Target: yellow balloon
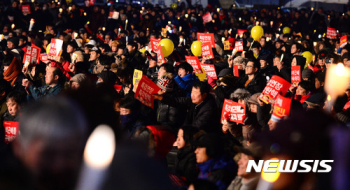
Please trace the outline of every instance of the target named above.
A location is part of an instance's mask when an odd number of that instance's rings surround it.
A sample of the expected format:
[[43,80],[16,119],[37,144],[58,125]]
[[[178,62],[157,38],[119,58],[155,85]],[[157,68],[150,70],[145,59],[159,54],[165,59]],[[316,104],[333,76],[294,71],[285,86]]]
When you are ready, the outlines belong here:
[[288,27],[284,27],[283,30],[283,34],[289,34],[291,31],[292,30]]
[[174,9],[176,9],[178,7],[177,3],[174,3],[170,6]]
[[302,56],[306,58],[306,62],[310,64],[313,60],[313,56],[311,52],[307,51],[306,51],[302,53]]
[[202,42],[200,41],[194,41],[191,46],[191,51],[194,56],[200,56],[202,53],[201,48]]
[[174,46],[173,42],[169,39],[165,38],[166,39],[162,39],[159,43],[159,46],[161,46],[163,55],[164,57],[168,57],[173,51],[174,50]]
[[259,41],[260,39],[264,34],[263,28],[260,26],[254,26],[251,30],[251,34],[252,38],[256,41]]

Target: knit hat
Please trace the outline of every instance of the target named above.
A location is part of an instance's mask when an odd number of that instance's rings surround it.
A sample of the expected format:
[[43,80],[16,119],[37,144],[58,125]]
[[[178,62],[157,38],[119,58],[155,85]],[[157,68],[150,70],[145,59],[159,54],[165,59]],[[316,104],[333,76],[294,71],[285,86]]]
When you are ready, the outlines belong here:
[[256,99],[262,94],[260,93],[256,93],[254,94],[249,98],[248,103],[255,104],[257,105],[258,104],[258,100]]
[[117,78],[116,74],[111,71],[102,71],[99,75],[98,73],[98,77],[102,79],[104,83],[114,84],[112,85],[114,85],[117,79]]
[[174,83],[173,74],[171,73],[166,73],[166,74],[161,77],[161,78],[157,80],[157,86],[161,88],[164,91],[169,92],[173,91]]
[[326,94],[324,93],[316,93],[312,95],[304,102],[311,106],[315,107],[319,107],[323,105],[326,98]]
[[77,74],[73,76],[70,80],[70,83],[75,82],[76,82],[81,86],[88,86],[90,84],[90,80],[85,74],[79,73],[81,74]]
[[302,78],[312,78],[314,75],[313,71],[310,69],[304,69],[302,72]]
[[219,73],[217,77],[220,78],[225,76],[228,75],[232,74],[232,69],[222,69]]
[[206,149],[206,153],[209,158],[214,158],[220,156],[224,151],[224,146],[222,146],[222,142],[223,143],[221,138],[218,134],[208,133],[199,138],[198,140],[191,143],[192,145],[200,147],[205,147]]
[[251,96],[250,92],[245,89],[241,88],[240,88],[236,90],[230,95],[230,97],[232,100],[235,99],[244,99],[246,103],[247,101],[248,103],[248,101]]
[[12,42],[15,46],[18,46],[19,42],[19,39],[16,37],[12,37],[7,40],[8,41]]

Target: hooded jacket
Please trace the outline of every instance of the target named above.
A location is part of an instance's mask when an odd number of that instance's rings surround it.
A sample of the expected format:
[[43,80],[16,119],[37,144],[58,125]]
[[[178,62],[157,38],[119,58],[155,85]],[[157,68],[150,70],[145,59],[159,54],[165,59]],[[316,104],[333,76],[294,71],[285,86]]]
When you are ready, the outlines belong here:
[[198,77],[195,75],[191,73],[190,73],[182,77],[181,77],[177,75],[174,79],[180,88],[181,89],[186,92],[186,97],[190,97],[192,88],[194,83],[198,81]]

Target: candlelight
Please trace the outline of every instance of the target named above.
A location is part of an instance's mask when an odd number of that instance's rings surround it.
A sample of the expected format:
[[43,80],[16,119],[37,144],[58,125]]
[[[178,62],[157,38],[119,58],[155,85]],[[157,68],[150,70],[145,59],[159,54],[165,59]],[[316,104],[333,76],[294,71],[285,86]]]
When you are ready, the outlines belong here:
[[180,20],[180,17],[178,17],[178,20]]
[[32,3],[36,2],[34,1],[36,0],[32,0]]
[[215,20],[212,20],[213,23],[215,23]]
[[200,17],[200,14],[198,14],[198,17]]
[[270,24],[272,28],[273,26],[273,21],[270,21]]
[[13,30],[15,28],[15,24],[12,24],[11,27]]
[[2,34],[0,34],[0,40],[1,42],[4,38],[4,35]]
[[217,12],[220,12],[220,8],[217,8]]
[[105,27],[102,27],[102,30],[105,31]]
[[74,33],[74,37],[75,39],[78,35],[78,33]]
[[179,30],[181,33],[182,29],[182,26],[179,26]]
[[140,13],[141,14],[144,12],[141,10]]
[[149,29],[150,28],[147,28],[147,32]]
[[222,42],[226,41],[225,40],[225,37],[222,37]]
[[232,31],[232,30],[231,28],[228,32],[230,35]]
[[241,21],[241,17],[239,17],[239,21]]
[[[269,167],[268,170],[277,170],[276,173],[266,173],[262,171],[261,174],[262,179],[268,182],[273,183],[279,178],[280,174],[278,170],[279,162],[275,163],[277,162],[273,162],[269,164],[271,165],[269,166],[273,166],[274,167]],[[275,160],[279,161],[280,160],[276,158],[273,158],[269,160]]]
[[300,44],[301,42],[299,39],[298,43]]
[[126,19],[125,23],[126,21],[126,25],[128,23],[128,19]]
[[270,41],[270,37],[266,37],[266,40],[267,42]]
[[171,23],[171,21],[168,21],[169,26]]
[[146,7],[142,7],[142,10],[146,9],[144,8]]
[[349,84],[350,76],[350,69],[346,67],[341,63],[336,64],[338,65],[332,65],[329,67],[327,69],[325,81],[325,87],[324,85],[325,90],[330,97],[331,99],[330,98],[331,101],[329,106],[331,107],[332,103],[336,102],[335,101],[339,95],[343,95],[347,88]]
[[90,24],[89,20],[87,23],[88,24]]
[[327,97],[327,101],[331,101],[331,96],[329,94]]
[[100,189],[107,174],[109,170],[107,170],[113,159],[115,151],[115,138],[113,130],[109,126],[105,125],[99,125],[93,132],[90,136],[86,144],[84,152],[84,163],[77,188],[79,190],[87,190]]
[[63,9],[61,8],[59,8],[59,12],[62,13],[63,11]]
[[69,7],[69,11],[71,11],[72,7]]
[[255,21],[257,17],[254,17]]
[[185,18],[188,18],[188,14],[185,14]]
[[314,48],[317,44],[317,42],[313,42],[313,43]]
[[314,7],[311,7],[311,11],[315,10],[314,9]]
[[259,21],[256,21],[256,25],[259,25]]
[[276,38],[278,39],[280,35],[281,34],[276,34]]
[[86,14],[88,13],[84,12],[84,16],[88,15]]

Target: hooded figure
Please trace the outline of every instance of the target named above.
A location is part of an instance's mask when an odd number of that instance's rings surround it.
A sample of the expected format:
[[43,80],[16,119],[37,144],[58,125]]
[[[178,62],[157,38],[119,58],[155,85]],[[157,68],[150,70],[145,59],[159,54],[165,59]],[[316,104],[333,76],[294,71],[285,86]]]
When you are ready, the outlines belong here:
[[299,65],[300,67],[301,72],[302,72],[305,66],[306,62],[306,58],[302,56],[298,55],[294,55],[296,56],[293,56],[292,61],[292,66],[295,66]]

